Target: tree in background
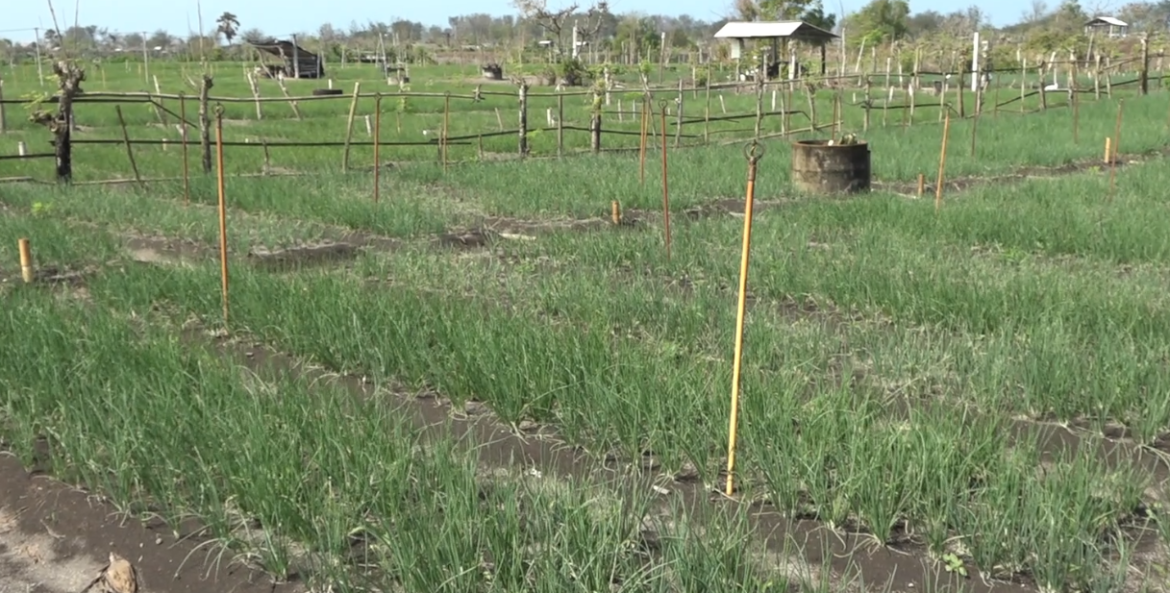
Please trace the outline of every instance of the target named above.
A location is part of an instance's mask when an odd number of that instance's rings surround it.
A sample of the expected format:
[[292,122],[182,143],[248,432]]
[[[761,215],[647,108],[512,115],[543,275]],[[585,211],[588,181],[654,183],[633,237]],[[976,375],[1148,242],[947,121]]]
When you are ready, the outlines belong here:
[[871,47],[883,43],[891,43],[899,41],[906,37],[910,29],[909,24],[910,9],[907,0],[872,0],[857,12],[846,17],[844,24],[851,31],[856,33],[855,38]]
[[557,50],[556,55],[557,73],[569,86],[583,83],[587,71],[583,63],[577,58],[573,57],[576,48],[571,48],[570,52],[564,52],[565,42],[565,33],[576,28],[578,42],[592,44],[596,43],[603,25],[612,20],[605,17],[610,16],[608,4],[605,0],[599,0],[582,15],[577,14],[579,5],[575,3],[553,12],[547,8],[547,0],[513,0],[513,6],[520,12],[523,19],[535,22],[549,35],[555,38]]
[[229,46],[236,36],[240,26],[238,19],[233,13],[224,11],[216,20],[217,26],[216,33],[223,36]]
[[1075,51],[1080,54],[1088,48],[1088,38],[1084,33],[1084,24],[1090,18],[1077,0],[1064,0],[1056,9],[1029,23],[1031,25],[1023,37],[1025,47],[1033,51],[1052,52],[1062,52]]
[[776,21],[799,20],[828,31],[832,31],[837,23],[837,16],[833,14],[826,14],[824,9],[822,0],[735,0],[732,9],[734,18],[746,21]]
[[1147,32],[1164,31],[1170,27],[1170,0],[1162,0],[1158,2],[1131,2],[1121,7],[1118,12],[1118,18],[1130,25],[1130,31],[1137,32]]

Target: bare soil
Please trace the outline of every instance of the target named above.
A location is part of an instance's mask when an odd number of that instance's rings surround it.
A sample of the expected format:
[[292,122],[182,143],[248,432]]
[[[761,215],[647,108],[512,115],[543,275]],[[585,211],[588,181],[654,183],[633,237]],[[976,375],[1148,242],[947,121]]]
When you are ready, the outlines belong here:
[[266,575],[244,566],[231,564],[228,558],[216,559],[219,551],[214,545],[203,546],[196,524],[179,525],[180,537],[176,538],[171,527],[159,521],[144,522],[121,515],[110,505],[83,490],[59,482],[36,469],[29,471],[12,455],[0,453],[0,593],[78,593],[100,573],[112,551],[130,560],[139,574],[142,593],[302,593],[304,588],[294,584],[277,585]]

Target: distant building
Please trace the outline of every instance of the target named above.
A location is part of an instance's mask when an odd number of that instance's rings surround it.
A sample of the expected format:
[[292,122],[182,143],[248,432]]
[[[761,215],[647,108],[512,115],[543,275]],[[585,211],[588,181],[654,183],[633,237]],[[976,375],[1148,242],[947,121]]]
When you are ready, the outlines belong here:
[[281,58],[284,64],[267,68],[268,74],[275,76],[278,72],[289,78],[323,78],[325,74],[324,61],[322,57],[301,47],[293,42],[273,39],[264,41],[248,41],[250,45],[261,52]]
[[1089,21],[1085,25],[1084,30],[1086,35],[1094,35],[1112,38],[1125,38],[1128,34],[1128,24],[1114,17],[1102,16],[1098,16]]
[[[781,39],[800,42],[820,47],[821,55],[821,74],[825,74],[827,65],[826,52],[826,45],[839,36],[802,21],[756,21],[754,22],[729,22],[713,35],[717,39],[726,39],[731,41],[730,53],[732,58],[737,60],[745,57],[746,41],[750,39],[754,42],[770,42],[771,46],[765,72],[766,78],[774,78],[780,74],[780,61],[784,57],[779,55],[779,43]],[[794,79],[797,65],[794,60],[789,71],[789,78]],[[745,76],[754,76],[753,72],[745,73],[738,72],[738,61],[736,78],[741,80]]]

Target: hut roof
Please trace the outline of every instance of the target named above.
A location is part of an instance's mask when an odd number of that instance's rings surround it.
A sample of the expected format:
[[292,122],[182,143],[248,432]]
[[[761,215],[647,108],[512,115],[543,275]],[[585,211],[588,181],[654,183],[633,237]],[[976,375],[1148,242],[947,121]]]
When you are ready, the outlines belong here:
[[834,34],[802,21],[758,21],[756,22],[728,22],[713,36],[717,38],[748,39],[786,38],[806,42],[823,44],[838,37]]
[[291,58],[295,55],[306,58],[315,58],[316,54],[287,40],[280,40],[270,39],[270,40],[251,42],[248,43],[260,51],[276,56]]

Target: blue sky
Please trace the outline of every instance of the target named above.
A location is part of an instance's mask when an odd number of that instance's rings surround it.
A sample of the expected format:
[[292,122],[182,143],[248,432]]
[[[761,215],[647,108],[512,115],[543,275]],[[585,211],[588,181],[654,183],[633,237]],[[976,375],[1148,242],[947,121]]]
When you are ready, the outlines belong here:
[[[319,25],[328,22],[344,29],[353,21],[408,19],[431,24],[445,24],[448,16],[483,11],[495,15],[515,13],[509,0],[442,0],[416,1],[332,0],[298,3],[296,10],[287,10],[287,0],[202,0],[202,9],[205,28],[212,28],[211,21],[225,10],[237,15],[243,29],[255,27],[276,36],[315,31]],[[55,0],[54,5],[61,29],[72,24],[79,3],[79,22],[84,25],[92,24],[122,32],[150,32],[163,27],[173,34],[184,34],[189,28],[197,29],[196,0],[173,0],[161,3],[155,0]],[[0,14],[0,36],[25,42],[34,39],[33,27],[47,28],[53,26],[47,3],[34,0],[1,0],[7,5]],[[610,0],[611,10],[618,13],[632,11],[668,14],[687,14],[706,20],[714,20],[728,11],[732,0]],[[910,0],[912,12],[930,8],[944,13],[978,3],[996,26],[1017,21],[1029,4],[1015,0],[933,0]],[[847,12],[858,9],[867,0],[826,0],[825,7],[828,12],[839,13],[842,1]],[[567,0],[549,0],[550,7],[562,7]]]

